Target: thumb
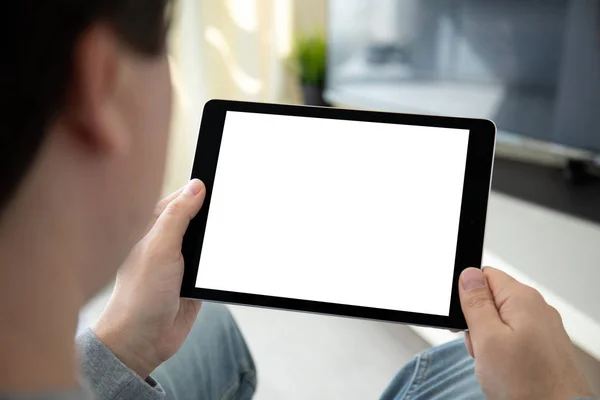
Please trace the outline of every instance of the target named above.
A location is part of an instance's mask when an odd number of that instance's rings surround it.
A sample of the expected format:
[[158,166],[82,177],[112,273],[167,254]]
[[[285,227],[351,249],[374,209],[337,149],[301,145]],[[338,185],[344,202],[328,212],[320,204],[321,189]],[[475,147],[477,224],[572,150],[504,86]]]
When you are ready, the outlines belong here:
[[181,241],[190,222],[196,215],[202,206],[205,197],[206,191],[205,185],[198,179],[192,179],[184,188],[179,195],[168,204],[158,218],[153,228],[161,232],[161,235]]
[[459,281],[459,291],[461,306],[472,338],[475,342],[478,336],[488,333],[494,333],[503,328],[504,324],[498,312],[493,295],[488,285],[482,270],[477,268],[467,268],[461,273]]

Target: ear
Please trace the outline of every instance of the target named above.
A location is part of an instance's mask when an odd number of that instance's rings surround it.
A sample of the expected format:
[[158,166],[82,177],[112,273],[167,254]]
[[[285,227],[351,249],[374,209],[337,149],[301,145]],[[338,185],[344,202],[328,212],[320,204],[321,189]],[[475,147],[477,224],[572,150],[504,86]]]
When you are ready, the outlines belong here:
[[94,25],[83,34],[74,47],[71,80],[64,111],[61,117],[62,122],[69,126],[69,133],[74,134],[76,140],[90,146],[95,150],[103,152],[116,152],[121,153],[128,150],[130,138],[115,98],[118,88],[121,70],[121,46],[115,33],[108,25],[99,23]]

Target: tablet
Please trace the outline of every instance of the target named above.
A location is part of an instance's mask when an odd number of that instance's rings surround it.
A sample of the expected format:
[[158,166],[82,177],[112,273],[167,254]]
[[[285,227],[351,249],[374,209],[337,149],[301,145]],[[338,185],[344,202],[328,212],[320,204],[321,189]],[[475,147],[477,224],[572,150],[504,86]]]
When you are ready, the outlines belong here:
[[207,190],[204,206],[190,224],[183,241],[185,269],[181,293],[183,297],[238,304],[458,329],[466,328],[458,297],[458,276],[464,268],[480,266],[495,143],[495,125],[489,120],[374,112],[342,109],[211,100],[204,107],[192,175],[205,182]]

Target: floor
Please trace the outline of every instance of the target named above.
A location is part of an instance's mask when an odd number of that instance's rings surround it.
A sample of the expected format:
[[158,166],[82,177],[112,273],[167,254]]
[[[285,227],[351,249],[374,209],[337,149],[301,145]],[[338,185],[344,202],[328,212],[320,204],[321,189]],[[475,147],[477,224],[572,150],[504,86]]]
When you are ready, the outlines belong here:
[[[429,346],[406,326],[370,321],[238,306],[230,306],[255,359],[259,375],[259,385],[255,400],[296,399],[377,399],[397,371],[417,353]],[[80,329],[91,324],[102,311],[110,293],[107,289],[87,306],[81,314]]]
[[256,400],[285,399],[377,399],[396,372],[418,352],[429,346],[408,328],[400,325],[352,319],[243,307],[231,307],[234,314],[256,359],[259,373],[259,384]]

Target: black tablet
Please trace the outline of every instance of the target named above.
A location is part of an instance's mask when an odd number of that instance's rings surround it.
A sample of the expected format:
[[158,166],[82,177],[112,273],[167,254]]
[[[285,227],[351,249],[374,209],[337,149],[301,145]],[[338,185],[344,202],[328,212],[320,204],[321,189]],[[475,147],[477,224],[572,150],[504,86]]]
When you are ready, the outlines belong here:
[[457,284],[460,272],[470,266],[480,266],[495,143],[495,124],[487,120],[375,112],[341,109],[212,100],[205,104],[192,174],[206,183],[207,195],[201,211],[191,222],[183,242],[185,269],[181,295],[188,298],[458,329],[467,328],[459,303]]

